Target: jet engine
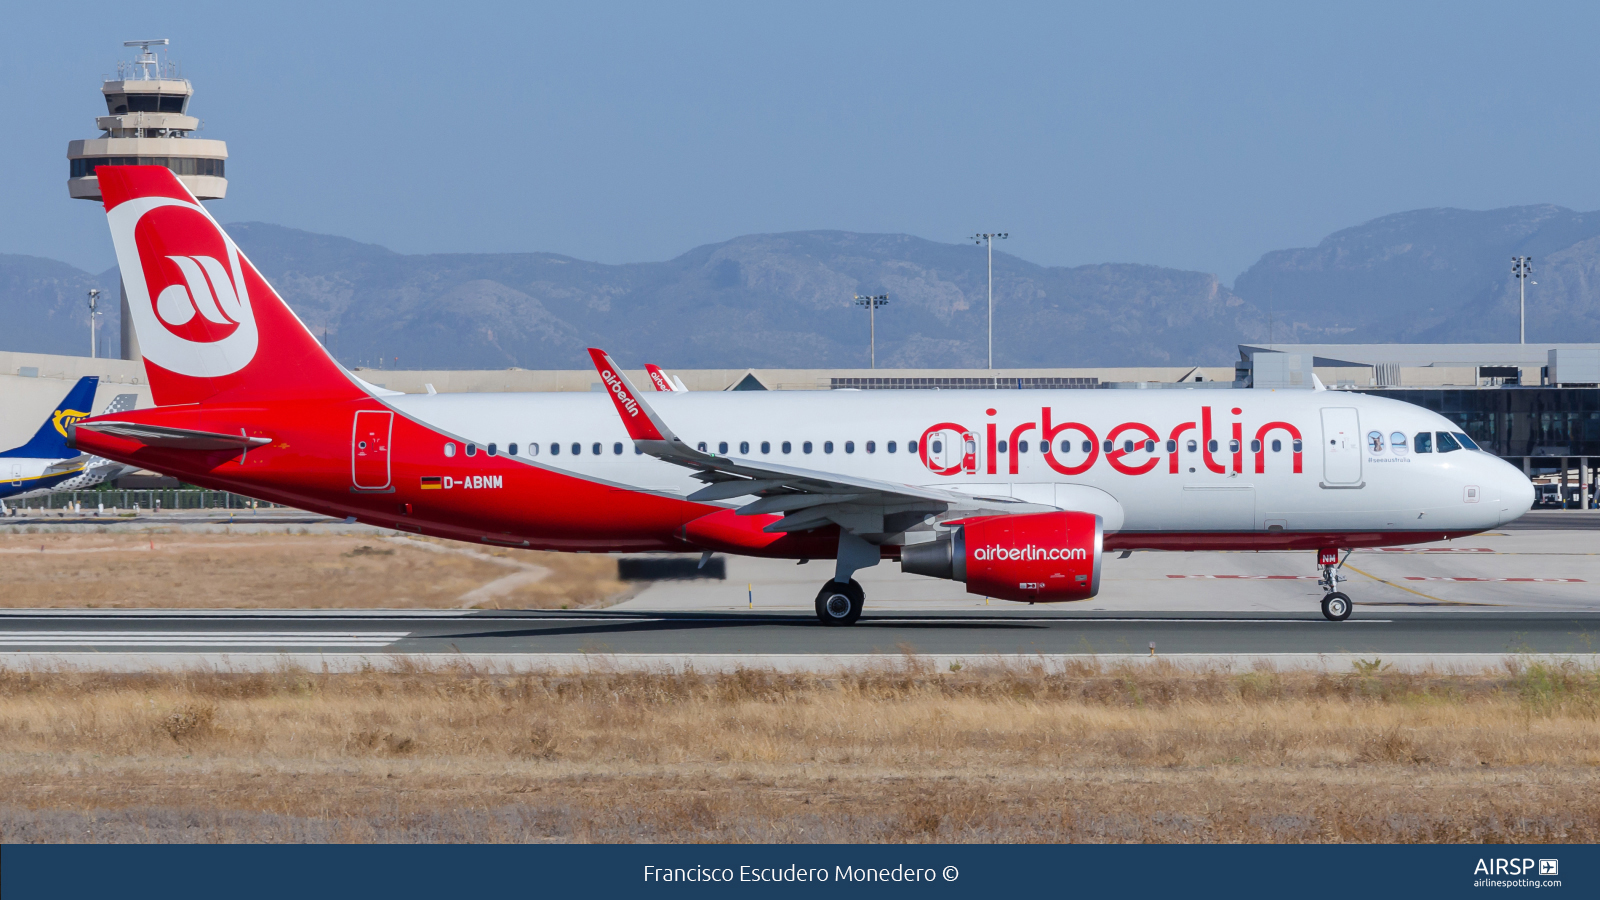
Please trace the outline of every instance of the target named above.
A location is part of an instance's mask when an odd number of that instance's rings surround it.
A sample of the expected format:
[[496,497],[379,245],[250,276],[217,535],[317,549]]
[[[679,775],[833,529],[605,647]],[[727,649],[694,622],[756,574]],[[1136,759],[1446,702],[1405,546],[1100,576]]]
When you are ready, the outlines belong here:
[[1007,600],[1034,602],[1056,602],[1089,599],[1097,594],[1100,578],[1103,541],[1102,517],[1091,513],[1062,511],[1057,512],[978,517],[947,523],[953,530],[933,541],[906,545],[901,550],[902,571],[964,582],[970,592]]

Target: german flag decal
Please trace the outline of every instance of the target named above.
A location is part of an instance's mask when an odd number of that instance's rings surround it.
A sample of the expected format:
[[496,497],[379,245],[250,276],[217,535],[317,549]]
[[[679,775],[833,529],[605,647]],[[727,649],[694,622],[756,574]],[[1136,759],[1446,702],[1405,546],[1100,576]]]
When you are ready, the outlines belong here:
[[420,487],[424,490],[435,490],[442,489],[443,485],[443,479],[439,476],[422,476],[420,480]]

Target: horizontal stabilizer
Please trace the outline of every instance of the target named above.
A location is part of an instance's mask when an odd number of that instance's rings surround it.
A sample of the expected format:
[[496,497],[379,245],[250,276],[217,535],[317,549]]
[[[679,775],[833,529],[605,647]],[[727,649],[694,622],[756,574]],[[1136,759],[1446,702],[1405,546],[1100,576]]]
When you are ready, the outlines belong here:
[[135,423],[95,421],[80,424],[76,427],[127,439],[153,447],[193,450],[247,449],[271,443],[272,437],[248,437],[243,434],[226,434]]

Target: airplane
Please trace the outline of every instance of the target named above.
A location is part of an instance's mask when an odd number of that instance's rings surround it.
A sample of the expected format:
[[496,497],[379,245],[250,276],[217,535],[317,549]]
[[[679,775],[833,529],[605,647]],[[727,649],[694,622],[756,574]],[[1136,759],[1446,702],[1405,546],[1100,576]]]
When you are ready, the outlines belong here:
[[366,383],[334,361],[203,206],[163,167],[101,166],[96,172],[156,407],[82,420],[68,430],[74,447],[198,484],[386,528],[492,546],[582,552],[677,551],[836,561],[815,599],[816,618],[825,625],[849,625],[861,617],[866,595],[853,575],[888,558],[907,572],[962,582],[972,594],[1028,603],[1082,600],[1097,595],[1107,552],[1137,550],[1307,550],[1317,554],[1324,617],[1341,622],[1352,613],[1338,571],[1353,549],[1448,540],[1496,527],[1529,510],[1534,490],[1521,471],[1480,448],[1450,420],[1420,407],[1378,396],[1322,390],[686,392],[650,403],[608,355],[590,350],[605,393],[404,394]]
[[660,367],[653,364],[646,364],[646,369],[654,389],[659,392],[687,392],[688,390],[680,378],[676,376],[668,376]]
[[[83,376],[69,391],[27,443],[0,453],[0,515],[4,514],[4,499],[21,499],[57,491],[78,490],[118,477],[132,469],[124,464],[90,455],[76,453],[68,442],[69,429],[76,422],[89,416],[98,383],[98,376]],[[137,397],[134,393],[116,396],[102,414],[112,414],[132,409]]]

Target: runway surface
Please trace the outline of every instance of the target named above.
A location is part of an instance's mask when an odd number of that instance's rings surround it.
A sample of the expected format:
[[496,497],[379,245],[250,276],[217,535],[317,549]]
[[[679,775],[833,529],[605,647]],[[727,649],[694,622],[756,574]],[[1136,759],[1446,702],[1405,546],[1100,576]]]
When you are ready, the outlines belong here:
[[1157,612],[1114,614],[1021,608],[978,613],[869,611],[854,627],[823,627],[811,615],[767,612],[376,612],[355,616],[329,613],[9,612],[0,615],[0,654],[44,653],[345,652],[433,655],[472,654],[583,654],[854,655],[858,654],[1021,655],[1146,654],[1152,641],[1160,654],[1591,654],[1600,649],[1600,612],[1453,611],[1368,610],[1343,623],[1327,622],[1318,613],[1207,613]]

